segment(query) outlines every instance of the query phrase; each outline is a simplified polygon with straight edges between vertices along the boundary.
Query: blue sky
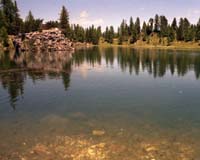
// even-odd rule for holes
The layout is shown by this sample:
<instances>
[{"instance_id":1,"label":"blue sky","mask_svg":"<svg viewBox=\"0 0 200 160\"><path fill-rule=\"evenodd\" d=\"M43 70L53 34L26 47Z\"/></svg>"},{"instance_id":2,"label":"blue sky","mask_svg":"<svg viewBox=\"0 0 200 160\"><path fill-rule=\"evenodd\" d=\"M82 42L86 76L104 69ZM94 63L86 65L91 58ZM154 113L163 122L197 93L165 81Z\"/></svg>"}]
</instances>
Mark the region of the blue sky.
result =
<instances>
[{"instance_id":1,"label":"blue sky","mask_svg":"<svg viewBox=\"0 0 200 160\"><path fill-rule=\"evenodd\" d=\"M70 21L73 23L78 23L84 26L92 25L92 23L96 25L100 25L104 28L108 25L118 26L120 24L122 19L127 19L128 21L131 15L135 20L138 15L142 19L140 21L147 20L151 17L154 17L156 13L168 16L169 21L171 21L173 17L187 17L192 23L196 23L200 16L200 0L17 0L20 11L21 17L25 18L29 10L31 10L36 18L41 18L46 21L51 20L58 20L59 16L59 13L63 4L66 6L70 14Z\"/></svg>"}]
</instances>

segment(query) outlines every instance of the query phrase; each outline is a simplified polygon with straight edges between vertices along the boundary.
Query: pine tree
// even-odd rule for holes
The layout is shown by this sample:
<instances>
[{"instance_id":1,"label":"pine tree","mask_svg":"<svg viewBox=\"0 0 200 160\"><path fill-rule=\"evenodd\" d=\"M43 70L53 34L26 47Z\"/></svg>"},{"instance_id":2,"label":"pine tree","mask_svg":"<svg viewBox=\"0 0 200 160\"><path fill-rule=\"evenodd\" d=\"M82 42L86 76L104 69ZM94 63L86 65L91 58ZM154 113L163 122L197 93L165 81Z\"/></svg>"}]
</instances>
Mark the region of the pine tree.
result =
<instances>
[{"instance_id":1,"label":"pine tree","mask_svg":"<svg viewBox=\"0 0 200 160\"><path fill-rule=\"evenodd\" d=\"M119 38L120 42L118 43L127 42L128 40L128 26L125 20L123 20L120 26L120 30L119 33L120 37Z\"/></svg>"},{"instance_id":2,"label":"pine tree","mask_svg":"<svg viewBox=\"0 0 200 160\"><path fill-rule=\"evenodd\" d=\"M0 28L5 27L6 29L7 25L6 20L3 12L0 10Z\"/></svg>"},{"instance_id":3,"label":"pine tree","mask_svg":"<svg viewBox=\"0 0 200 160\"><path fill-rule=\"evenodd\" d=\"M179 22L179 26L177 30L177 40L182 41L184 40L184 21L182 17Z\"/></svg>"},{"instance_id":4,"label":"pine tree","mask_svg":"<svg viewBox=\"0 0 200 160\"><path fill-rule=\"evenodd\" d=\"M161 37L168 37L168 21L166 17L164 16L160 16L160 31Z\"/></svg>"},{"instance_id":5,"label":"pine tree","mask_svg":"<svg viewBox=\"0 0 200 160\"><path fill-rule=\"evenodd\" d=\"M135 29L134 22L133 23L133 18L131 16L130 20L129 29L129 36L131 36Z\"/></svg>"},{"instance_id":6,"label":"pine tree","mask_svg":"<svg viewBox=\"0 0 200 160\"><path fill-rule=\"evenodd\" d=\"M7 25L6 27L9 34L14 35L18 34L21 30L21 27L23 22L21 18L20 19L19 11L17 6L17 2L15 0L14 2L11 0L1 0L0 3L1 9L4 15L5 20Z\"/></svg>"},{"instance_id":7,"label":"pine tree","mask_svg":"<svg viewBox=\"0 0 200 160\"><path fill-rule=\"evenodd\" d=\"M135 23L136 35L138 40L139 38L141 29L140 24L140 20L138 16Z\"/></svg>"},{"instance_id":8,"label":"pine tree","mask_svg":"<svg viewBox=\"0 0 200 160\"><path fill-rule=\"evenodd\" d=\"M73 34L74 32L72 39L78 42L82 42L82 44L85 40L85 33L84 28L78 25L74 25L73 29L71 29L71 32L73 30Z\"/></svg>"},{"instance_id":9,"label":"pine tree","mask_svg":"<svg viewBox=\"0 0 200 160\"><path fill-rule=\"evenodd\" d=\"M184 18L183 23L183 33L184 41L191 41L192 39L192 30L190 24L190 23L187 18Z\"/></svg>"},{"instance_id":10,"label":"pine tree","mask_svg":"<svg viewBox=\"0 0 200 160\"><path fill-rule=\"evenodd\" d=\"M168 26L168 40L169 42L173 42L176 38L176 32L172 26Z\"/></svg>"},{"instance_id":11,"label":"pine tree","mask_svg":"<svg viewBox=\"0 0 200 160\"><path fill-rule=\"evenodd\" d=\"M159 32L160 30L160 25L159 18L158 14L156 14L155 19L154 28L154 32Z\"/></svg>"},{"instance_id":12,"label":"pine tree","mask_svg":"<svg viewBox=\"0 0 200 160\"><path fill-rule=\"evenodd\" d=\"M16 0L15 2L14 0L14 20L12 24L13 28L13 32L15 35L19 33L21 30L21 25L22 21L19 14L19 10L17 4Z\"/></svg>"},{"instance_id":13,"label":"pine tree","mask_svg":"<svg viewBox=\"0 0 200 160\"><path fill-rule=\"evenodd\" d=\"M195 40L198 41L200 40L200 17L199 20L197 24L196 29Z\"/></svg>"},{"instance_id":14,"label":"pine tree","mask_svg":"<svg viewBox=\"0 0 200 160\"><path fill-rule=\"evenodd\" d=\"M176 31L177 31L178 28L177 23L177 22L176 18L174 18L171 25L173 30Z\"/></svg>"},{"instance_id":15,"label":"pine tree","mask_svg":"<svg viewBox=\"0 0 200 160\"><path fill-rule=\"evenodd\" d=\"M43 28L45 29L58 28L59 26L59 25L58 21L49 21L45 23Z\"/></svg>"},{"instance_id":16,"label":"pine tree","mask_svg":"<svg viewBox=\"0 0 200 160\"><path fill-rule=\"evenodd\" d=\"M109 29L107 25L106 30L104 33L104 38L106 42L109 42Z\"/></svg>"},{"instance_id":17,"label":"pine tree","mask_svg":"<svg viewBox=\"0 0 200 160\"><path fill-rule=\"evenodd\" d=\"M70 28L69 19L69 15L67 9L66 10L65 6L63 6L61 11L60 18L60 27L63 32L67 38L68 37L70 36Z\"/></svg>"},{"instance_id":18,"label":"pine tree","mask_svg":"<svg viewBox=\"0 0 200 160\"><path fill-rule=\"evenodd\" d=\"M13 0L1 0L0 3L1 4L3 13L5 17L5 19L7 23L7 30L9 34L12 34L12 24L14 20L14 5L12 1Z\"/></svg>"},{"instance_id":19,"label":"pine tree","mask_svg":"<svg viewBox=\"0 0 200 160\"><path fill-rule=\"evenodd\" d=\"M130 19L129 32L129 36L131 37L130 42L131 43L135 43L137 40L136 30L133 20L132 16Z\"/></svg>"},{"instance_id":20,"label":"pine tree","mask_svg":"<svg viewBox=\"0 0 200 160\"><path fill-rule=\"evenodd\" d=\"M34 22L35 20L33 15L31 11L29 11L28 15L25 20L25 31L26 33L31 32L34 30Z\"/></svg>"},{"instance_id":21,"label":"pine tree","mask_svg":"<svg viewBox=\"0 0 200 160\"><path fill-rule=\"evenodd\" d=\"M109 43L113 43L114 33L114 27L112 26L110 26L109 35Z\"/></svg>"},{"instance_id":22,"label":"pine tree","mask_svg":"<svg viewBox=\"0 0 200 160\"><path fill-rule=\"evenodd\" d=\"M153 18L150 18L147 26L147 34L150 35L153 31L153 20L154 22Z\"/></svg>"},{"instance_id":23,"label":"pine tree","mask_svg":"<svg viewBox=\"0 0 200 160\"><path fill-rule=\"evenodd\" d=\"M100 38L102 35L101 26L98 26L97 29L97 36Z\"/></svg>"},{"instance_id":24,"label":"pine tree","mask_svg":"<svg viewBox=\"0 0 200 160\"><path fill-rule=\"evenodd\" d=\"M8 47L9 46L8 41L8 36L7 31L5 27L1 27L0 30L0 43L2 43L4 47Z\"/></svg>"},{"instance_id":25,"label":"pine tree","mask_svg":"<svg viewBox=\"0 0 200 160\"><path fill-rule=\"evenodd\" d=\"M143 41L146 41L147 39L147 27L146 22L143 22L142 31L143 37Z\"/></svg>"},{"instance_id":26,"label":"pine tree","mask_svg":"<svg viewBox=\"0 0 200 160\"><path fill-rule=\"evenodd\" d=\"M31 11L29 11L28 15L25 20L24 25L24 32L26 33L30 32L39 31L42 29L42 24L43 20L41 19L35 19Z\"/></svg>"}]
</instances>

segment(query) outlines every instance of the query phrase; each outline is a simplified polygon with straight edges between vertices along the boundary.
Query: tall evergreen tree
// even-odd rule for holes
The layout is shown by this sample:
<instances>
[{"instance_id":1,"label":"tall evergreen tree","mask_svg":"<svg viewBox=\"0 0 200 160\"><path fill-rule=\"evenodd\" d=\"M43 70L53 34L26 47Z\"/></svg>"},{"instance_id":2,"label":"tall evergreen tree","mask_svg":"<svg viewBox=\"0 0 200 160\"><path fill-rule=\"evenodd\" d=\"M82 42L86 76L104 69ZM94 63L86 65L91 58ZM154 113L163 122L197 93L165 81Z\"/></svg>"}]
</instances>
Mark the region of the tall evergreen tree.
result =
<instances>
[{"instance_id":1,"label":"tall evergreen tree","mask_svg":"<svg viewBox=\"0 0 200 160\"><path fill-rule=\"evenodd\" d=\"M140 20L138 16L135 23L136 35L137 35L137 39L139 39L141 28L140 24Z\"/></svg>"},{"instance_id":2,"label":"tall evergreen tree","mask_svg":"<svg viewBox=\"0 0 200 160\"><path fill-rule=\"evenodd\" d=\"M5 17L5 19L7 23L7 30L9 34L12 34L12 29L13 31L12 26L13 21L14 23L14 5L12 1L13 0L1 0L0 2L1 4L3 13Z\"/></svg>"},{"instance_id":3,"label":"tall evergreen tree","mask_svg":"<svg viewBox=\"0 0 200 160\"><path fill-rule=\"evenodd\" d=\"M137 35L135 25L133 21L133 19L131 16L130 20L129 29L130 43L135 43L137 40Z\"/></svg>"},{"instance_id":4,"label":"tall evergreen tree","mask_svg":"<svg viewBox=\"0 0 200 160\"><path fill-rule=\"evenodd\" d=\"M109 35L109 43L113 43L114 33L115 35L114 31L114 27L112 26L110 26Z\"/></svg>"},{"instance_id":5,"label":"tall evergreen tree","mask_svg":"<svg viewBox=\"0 0 200 160\"><path fill-rule=\"evenodd\" d=\"M133 20L133 17L130 18L129 31L129 36L133 35L132 34L133 31L134 33L135 28Z\"/></svg>"},{"instance_id":6,"label":"tall evergreen tree","mask_svg":"<svg viewBox=\"0 0 200 160\"><path fill-rule=\"evenodd\" d=\"M73 27L71 27L71 32L72 36L71 34L70 39L71 39L77 42L84 42L85 40L85 33L84 28L79 25L73 25ZM72 33L73 31L73 35Z\"/></svg>"},{"instance_id":7,"label":"tall evergreen tree","mask_svg":"<svg viewBox=\"0 0 200 160\"><path fill-rule=\"evenodd\" d=\"M143 37L143 41L146 41L147 37L147 27L146 22L143 22L142 31Z\"/></svg>"},{"instance_id":8,"label":"tall evergreen tree","mask_svg":"<svg viewBox=\"0 0 200 160\"><path fill-rule=\"evenodd\" d=\"M153 22L154 22L153 18L150 18L147 26L147 34L150 35L153 31Z\"/></svg>"},{"instance_id":9,"label":"tall evergreen tree","mask_svg":"<svg viewBox=\"0 0 200 160\"><path fill-rule=\"evenodd\" d=\"M33 15L31 11L29 11L28 15L25 20L25 31L26 33L31 32L33 31L34 27L34 22L35 20Z\"/></svg>"},{"instance_id":10,"label":"tall evergreen tree","mask_svg":"<svg viewBox=\"0 0 200 160\"><path fill-rule=\"evenodd\" d=\"M192 29L190 25L190 23L187 18L184 18L183 23L183 32L184 40L187 41L191 41L192 39Z\"/></svg>"},{"instance_id":11,"label":"tall evergreen tree","mask_svg":"<svg viewBox=\"0 0 200 160\"><path fill-rule=\"evenodd\" d=\"M31 11L29 11L28 15L25 20L24 25L25 29L24 29L26 33L31 32L38 31L42 28L41 27L43 20L41 19L35 19Z\"/></svg>"},{"instance_id":12,"label":"tall evergreen tree","mask_svg":"<svg viewBox=\"0 0 200 160\"><path fill-rule=\"evenodd\" d=\"M173 42L176 38L176 32L173 28L172 26L168 26L168 40L169 42Z\"/></svg>"},{"instance_id":13,"label":"tall evergreen tree","mask_svg":"<svg viewBox=\"0 0 200 160\"><path fill-rule=\"evenodd\" d=\"M7 27L8 34L18 34L20 30L21 20L19 16L19 11L17 6L17 2L15 1L14 0L14 4L12 0L1 0L0 3L5 20L7 24L7 25L6 29Z\"/></svg>"},{"instance_id":14,"label":"tall evergreen tree","mask_svg":"<svg viewBox=\"0 0 200 160\"><path fill-rule=\"evenodd\" d=\"M160 33L162 37L167 37L168 35L168 21L166 17L164 16L160 16Z\"/></svg>"},{"instance_id":15,"label":"tall evergreen tree","mask_svg":"<svg viewBox=\"0 0 200 160\"><path fill-rule=\"evenodd\" d=\"M197 24L196 29L195 40L198 41L200 40L200 17L199 20Z\"/></svg>"},{"instance_id":16,"label":"tall evergreen tree","mask_svg":"<svg viewBox=\"0 0 200 160\"><path fill-rule=\"evenodd\" d=\"M158 14L156 14L155 18L154 22L155 20L154 25L154 32L159 32L160 30L160 23Z\"/></svg>"},{"instance_id":17,"label":"tall evergreen tree","mask_svg":"<svg viewBox=\"0 0 200 160\"><path fill-rule=\"evenodd\" d=\"M0 28L3 27L5 27L6 29L7 25L6 20L3 12L2 11L1 9L0 11Z\"/></svg>"},{"instance_id":18,"label":"tall evergreen tree","mask_svg":"<svg viewBox=\"0 0 200 160\"><path fill-rule=\"evenodd\" d=\"M9 46L8 41L8 36L7 31L5 27L1 27L0 30L0 43L2 43L4 47L8 47Z\"/></svg>"},{"instance_id":19,"label":"tall evergreen tree","mask_svg":"<svg viewBox=\"0 0 200 160\"><path fill-rule=\"evenodd\" d=\"M128 30L128 26L125 20L123 20L120 26L119 33L119 44L122 44L122 42L127 42L128 40L128 35L129 37Z\"/></svg>"},{"instance_id":20,"label":"tall evergreen tree","mask_svg":"<svg viewBox=\"0 0 200 160\"><path fill-rule=\"evenodd\" d=\"M177 28L177 40L182 41L184 40L184 22L183 18L180 18L178 30Z\"/></svg>"},{"instance_id":21,"label":"tall evergreen tree","mask_svg":"<svg viewBox=\"0 0 200 160\"><path fill-rule=\"evenodd\" d=\"M69 19L69 15L67 9L66 10L65 6L63 6L61 11L60 18L60 27L63 32L67 38L68 37L70 36L70 28Z\"/></svg>"},{"instance_id":22,"label":"tall evergreen tree","mask_svg":"<svg viewBox=\"0 0 200 160\"><path fill-rule=\"evenodd\" d=\"M100 38L102 35L101 26L98 26L97 29L97 36Z\"/></svg>"},{"instance_id":23,"label":"tall evergreen tree","mask_svg":"<svg viewBox=\"0 0 200 160\"><path fill-rule=\"evenodd\" d=\"M177 21L175 17L172 22L171 26L174 31L177 31L178 27L177 25Z\"/></svg>"},{"instance_id":24,"label":"tall evergreen tree","mask_svg":"<svg viewBox=\"0 0 200 160\"><path fill-rule=\"evenodd\" d=\"M15 35L19 33L21 30L22 21L19 14L19 10L17 4L17 3L18 2L14 1L14 20L12 25L13 27L13 32Z\"/></svg>"}]
</instances>

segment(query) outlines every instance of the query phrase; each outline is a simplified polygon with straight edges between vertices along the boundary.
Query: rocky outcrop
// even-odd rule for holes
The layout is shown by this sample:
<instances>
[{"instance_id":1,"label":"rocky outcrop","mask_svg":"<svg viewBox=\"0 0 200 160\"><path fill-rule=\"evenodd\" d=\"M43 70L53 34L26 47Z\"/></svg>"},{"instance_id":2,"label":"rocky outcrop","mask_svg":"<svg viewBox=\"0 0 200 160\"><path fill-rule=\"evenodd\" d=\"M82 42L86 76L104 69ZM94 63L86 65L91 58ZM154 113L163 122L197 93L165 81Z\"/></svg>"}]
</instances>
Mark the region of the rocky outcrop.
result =
<instances>
[{"instance_id":1,"label":"rocky outcrop","mask_svg":"<svg viewBox=\"0 0 200 160\"><path fill-rule=\"evenodd\" d=\"M41 52L48 51L65 51L72 52L74 51L73 44L68 38L65 38L65 37L59 29L55 28L54 29L48 30L44 30L41 32L33 32L18 36L14 38L14 44L19 44L21 52L22 51L36 51Z\"/></svg>"}]
</instances>

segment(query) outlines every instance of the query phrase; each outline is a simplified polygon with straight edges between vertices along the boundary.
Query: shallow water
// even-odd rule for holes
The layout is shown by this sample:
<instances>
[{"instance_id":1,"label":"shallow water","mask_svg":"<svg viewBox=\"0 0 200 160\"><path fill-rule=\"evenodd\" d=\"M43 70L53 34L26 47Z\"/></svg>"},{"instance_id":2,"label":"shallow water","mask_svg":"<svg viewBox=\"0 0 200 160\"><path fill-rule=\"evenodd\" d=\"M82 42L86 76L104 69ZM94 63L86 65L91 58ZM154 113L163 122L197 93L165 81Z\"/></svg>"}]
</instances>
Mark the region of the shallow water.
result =
<instances>
[{"instance_id":1,"label":"shallow water","mask_svg":"<svg viewBox=\"0 0 200 160\"><path fill-rule=\"evenodd\" d=\"M200 54L196 51L139 50L127 48L91 48L76 51L73 55L62 53L27 54L17 55L10 53L4 53L0 54L0 138L0 159L18 159L22 160L31 159L61 159L88 160L114 159L119 160L123 159L132 160L158 159L162 160L173 159L177 160L181 159L196 160L200 159L200 62ZM100 134L95 134L95 132L100 132Z\"/></svg>"}]
</instances>

